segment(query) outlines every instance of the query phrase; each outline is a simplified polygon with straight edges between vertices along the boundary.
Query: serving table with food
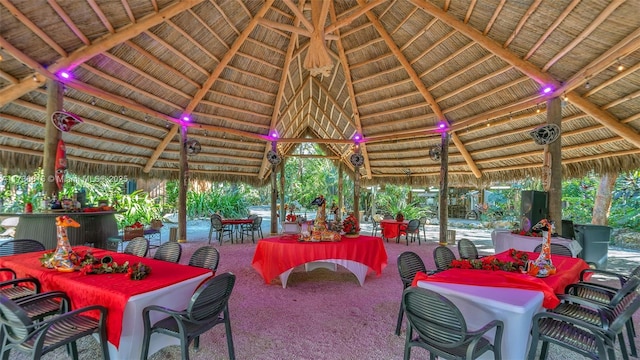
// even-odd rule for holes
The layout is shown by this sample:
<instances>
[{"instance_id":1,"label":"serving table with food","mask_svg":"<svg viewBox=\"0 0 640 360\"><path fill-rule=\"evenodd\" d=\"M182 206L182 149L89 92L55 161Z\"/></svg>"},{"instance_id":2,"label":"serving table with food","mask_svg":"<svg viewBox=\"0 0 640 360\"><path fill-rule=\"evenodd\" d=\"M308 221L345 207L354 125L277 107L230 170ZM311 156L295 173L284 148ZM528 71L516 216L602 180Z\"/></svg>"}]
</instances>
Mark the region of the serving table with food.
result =
<instances>
[{"instance_id":1,"label":"serving table with food","mask_svg":"<svg viewBox=\"0 0 640 360\"><path fill-rule=\"evenodd\" d=\"M342 235L339 242L331 240L323 241L301 241L301 235L291 234L282 236L262 239L257 245L252 262L252 266L263 278L266 284L279 277L284 289L290 274L295 267L305 264L319 261L337 264L346 268L356 276L361 287L364 283L367 273L374 272L379 276L387 264L387 254L381 239L377 237L365 236L361 235L354 238Z\"/></svg>"},{"instance_id":2,"label":"serving table with food","mask_svg":"<svg viewBox=\"0 0 640 360\"><path fill-rule=\"evenodd\" d=\"M74 309L90 305L100 304L107 308L107 333L111 359L135 359L140 357L143 331L142 309L149 305L158 305L173 308L185 308L192 294L201 282L214 275L210 270L99 249L76 245L71 256L76 256L82 261L91 258L99 262L90 266L87 261L81 266L70 269L54 266L50 268L46 267L52 256L51 251L35 252L4 257L0 257L0 267L12 268L19 277L31 276L37 278L42 286L42 291L64 291L70 298ZM178 344L176 339L162 335L153 335L149 353L153 353L170 344Z\"/></svg>"},{"instance_id":3,"label":"serving table with food","mask_svg":"<svg viewBox=\"0 0 640 360\"><path fill-rule=\"evenodd\" d=\"M501 320L505 324L502 343L502 358L507 359L524 359L527 355L532 316L546 308L554 308L560 302L555 294L564 293L564 289L568 284L577 282L581 271L589 267L583 259L552 255L552 259L556 273L542 277L534 276L535 272L522 273L528 259L535 259L541 254L530 252L523 252L511 249L501 253L476 260L453 260L453 268L431 275L417 273L413 285L437 291L453 302L460 310L464 316L470 329L475 329L492 320ZM493 339L495 332L490 332L489 337ZM511 269L514 271L506 271L501 269Z\"/></svg>"}]
</instances>

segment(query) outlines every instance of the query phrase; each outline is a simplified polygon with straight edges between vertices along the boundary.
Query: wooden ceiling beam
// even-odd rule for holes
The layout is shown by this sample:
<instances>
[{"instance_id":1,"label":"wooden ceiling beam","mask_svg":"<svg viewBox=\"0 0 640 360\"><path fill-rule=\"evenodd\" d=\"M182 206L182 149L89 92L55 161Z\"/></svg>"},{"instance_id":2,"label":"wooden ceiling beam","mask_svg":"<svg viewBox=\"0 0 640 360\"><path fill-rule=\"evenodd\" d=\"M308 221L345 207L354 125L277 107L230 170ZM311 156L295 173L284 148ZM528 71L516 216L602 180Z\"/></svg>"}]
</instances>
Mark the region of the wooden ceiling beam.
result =
<instances>
[{"instance_id":1,"label":"wooden ceiling beam","mask_svg":"<svg viewBox=\"0 0 640 360\"><path fill-rule=\"evenodd\" d=\"M582 0L573 0L565 9L555 21L550 25L542 36L538 40L530 49L527 54L522 58L527 61L542 45L551 35L573 10Z\"/></svg>"},{"instance_id":2,"label":"wooden ceiling beam","mask_svg":"<svg viewBox=\"0 0 640 360\"><path fill-rule=\"evenodd\" d=\"M627 0L612 0L604 10L592 21L589 24L579 35L574 37L572 41L563 48L544 65L541 70L545 73L547 71L563 57L581 43L606 20L615 10Z\"/></svg>"},{"instance_id":3,"label":"wooden ceiling beam","mask_svg":"<svg viewBox=\"0 0 640 360\"><path fill-rule=\"evenodd\" d=\"M536 0L531 3L529 7L525 13L520 19L518 23L513 31L509 37L502 46L505 48L507 48L519 33L525 24L529 19L533 13L537 10L542 1L543 0ZM466 25L466 20L465 23Z\"/></svg>"},{"instance_id":4,"label":"wooden ceiling beam","mask_svg":"<svg viewBox=\"0 0 640 360\"><path fill-rule=\"evenodd\" d=\"M63 21L76 36L86 46L90 45L90 41L83 32L79 29L71 18L57 2L56 0L47 0L48 3L56 13Z\"/></svg>"},{"instance_id":5,"label":"wooden ceiling beam","mask_svg":"<svg viewBox=\"0 0 640 360\"><path fill-rule=\"evenodd\" d=\"M366 14L369 20L374 26L389 48L403 66L414 84L425 100L431 107L432 110L441 121L448 121L443 112L431 93L427 89L415 70L396 44L392 37L387 32L375 15L369 11ZM455 133L451 132L451 136L454 143L462 154L471 170L477 178L481 178L482 174L476 165L461 141ZM362 5L365 0L358 0L358 3Z\"/></svg>"},{"instance_id":6,"label":"wooden ceiling beam","mask_svg":"<svg viewBox=\"0 0 640 360\"><path fill-rule=\"evenodd\" d=\"M357 133L363 136L363 130L359 110L359 105L355 93L349 64L342 41L340 36L336 43L338 50L339 60L343 70L347 89L351 106L354 123ZM366 144L362 143L360 146L360 151L364 159L364 169L366 178L371 179L371 171ZM332 1L330 12L331 20L335 25L337 18L335 11L335 6ZM357 11L364 10L357 15L360 16L369 10L366 6ZM340 35L339 27L334 30ZM371 1L368 5L374 5L375 1Z\"/></svg>"},{"instance_id":7,"label":"wooden ceiling beam","mask_svg":"<svg viewBox=\"0 0 640 360\"><path fill-rule=\"evenodd\" d=\"M423 0L409 0L415 5L421 8L432 16L436 16L442 21L478 43L501 58L505 61L512 65L538 83L545 86L550 85L557 89L561 89L561 84L549 74L542 71L529 62L522 59L508 49L504 48L499 44L492 40L484 36L477 30L463 23L453 16L443 11L436 6ZM632 128L619 122L619 120L586 99L582 98L579 94L572 92L567 92L567 97L570 102L599 121L624 138L635 146L640 148L640 135Z\"/></svg>"},{"instance_id":8,"label":"wooden ceiling beam","mask_svg":"<svg viewBox=\"0 0 640 360\"><path fill-rule=\"evenodd\" d=\"M502 10L506 1L507 0L500 0L500 2L497 6L491 18L487 24L483 32L483 35L487 35L491 29L496 20L498 16Z\"/></svg>"},{"instance_id":9,"label":"wooden ceiling beam","mask_svg":"<svg viewBox=\"0 0 640 360\"><path fill-rule=\"evenodd\" d=\"M389 0L373 0L365 5L361 4L346 11L342 14L349 14L343 17L341 16L339 20L336 15L336 20L332 20L331 24L324 28L325 34L329 34L341 28L349 25L356 19L372 9L385 2ZM333 6L333 1L331 1L331 5Z\"/></svg>"},{"instance_id":10,"label":"wooden ceiling beam","mask_svg":"<svg viewBox=\"0 0 640 360\"><path fill-rule=\"evenodd\" d=\"M27 64L32 68L42 75L53 80L57 80L55 73L63 69L70 70L76 67L102 52L107 51L115 46L140 34L150 28L163 22L166 18L170 18L185 10L191 8L204 0L184 0L167 7L162 11L140 19L137 23L125 28L118 32L109 35L99 39L89 46L83 47L52 64L46 69L32 60L34 66ZM19 84L9 86L0 91L0 107L41 86L43 84L34 82L30 77L27 82L24 78ZM0 45L6 48L3 43L5 39L0 39ZM95 4L94 0L88 2L91 4Z\"/></svg>"},{"instance_id":11,"label":"wooden ceiling beam","mask_svg":"<svg viewBox=\"0 0 640 360\"><path fill-rule=\"evenodd\" d=\"M50 47L62 57L67 57L68 53L52 38L47 34L39 27L35 24L19 10L8 0L0 0L0 4L1 4L16 18L31 31L36 35L46 44Z\"/></svg>"}]
</instances>

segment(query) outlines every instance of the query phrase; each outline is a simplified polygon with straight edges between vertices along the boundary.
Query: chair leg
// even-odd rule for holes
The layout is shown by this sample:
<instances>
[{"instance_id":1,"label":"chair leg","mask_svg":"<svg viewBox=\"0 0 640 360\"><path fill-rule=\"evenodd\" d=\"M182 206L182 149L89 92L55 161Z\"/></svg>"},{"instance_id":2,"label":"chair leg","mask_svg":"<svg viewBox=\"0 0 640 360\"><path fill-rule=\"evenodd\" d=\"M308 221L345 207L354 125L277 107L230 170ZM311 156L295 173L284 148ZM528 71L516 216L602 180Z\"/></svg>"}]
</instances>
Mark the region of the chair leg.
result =
<instances>
[{"instance_id":1,"label":"chair leg","mask_svg":"<svg viewBox=\"0 0 640 360\"><path fill-rule=\"evenodd\" d=\"M225 329L226 333L229 356L229 360L235 360L235 354L233 341L232 337L232 333L231 329L230 320L228 316L228 311L226 311L224 317L225 315Z\"/></svg>"},{"instance_id":2,"label":"chair leg","mask_svg":"<svg viewBox=\"0 0 640 360\"><path fill-rule=\"evenodd\" d=\"M395 332L396 335L399 336L401 332L402 321L404 316L404 310L401 302L400 306L398 316L397 324Z\"/></svg>"},{"instance_id":3,"label":"chair leg","mask_svg":"<svg viewBox=\"0 0 640 360\"><path fill-rule=\"evenodd\" d=\"M211 227L209 232L208 241L209 239L209 244L211 243L213 230L214 230L213 227Z\"/></svg>"},{"instance_id":4,"label":"chair leg","mask_svg":"<svg viewBox=\"0 0 640 360\"><path fill-rule=\"evenodd\" d=\"M188 339L182 338L180 339L181 355L182 360L189 360L189 343Z\"/></svg>"},{"instance_id":5,"label":"chair leg","mask_svg":"<svg viewBox=\"0 0 640 360\"><path fill-rule=\"evenodd\" d=\"M632 319L629 319L629 320L626 325L627 331L627 336L629 340L631 355L632 356L637 358L638 357L637 350L634 339L634 332ZM621 346L625 346L624 343L621 343Z\"/></svg>"}]
</instances>

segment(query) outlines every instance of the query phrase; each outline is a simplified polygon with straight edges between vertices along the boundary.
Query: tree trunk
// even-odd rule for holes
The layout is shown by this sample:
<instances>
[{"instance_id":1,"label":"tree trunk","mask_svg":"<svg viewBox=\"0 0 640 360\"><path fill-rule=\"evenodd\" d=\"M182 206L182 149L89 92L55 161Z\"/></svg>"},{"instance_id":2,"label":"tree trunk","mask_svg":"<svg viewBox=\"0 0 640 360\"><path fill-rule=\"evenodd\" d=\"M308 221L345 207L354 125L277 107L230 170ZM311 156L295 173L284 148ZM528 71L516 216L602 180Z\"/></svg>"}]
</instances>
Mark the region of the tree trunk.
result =
<instances>
[{"instance_id":1,"label":"tree trunk","mask_svg":"<svg viewBox=\"0 0 640 360\"><path fill-rule=\"evenodd\" d=\"M608 173L602 176L596 195L592 216L592 224L599 225L608 225L608 217L612 200L612 193L614 189L616 180L618 175L613 173Z\"/></svg>"}]
</instances>

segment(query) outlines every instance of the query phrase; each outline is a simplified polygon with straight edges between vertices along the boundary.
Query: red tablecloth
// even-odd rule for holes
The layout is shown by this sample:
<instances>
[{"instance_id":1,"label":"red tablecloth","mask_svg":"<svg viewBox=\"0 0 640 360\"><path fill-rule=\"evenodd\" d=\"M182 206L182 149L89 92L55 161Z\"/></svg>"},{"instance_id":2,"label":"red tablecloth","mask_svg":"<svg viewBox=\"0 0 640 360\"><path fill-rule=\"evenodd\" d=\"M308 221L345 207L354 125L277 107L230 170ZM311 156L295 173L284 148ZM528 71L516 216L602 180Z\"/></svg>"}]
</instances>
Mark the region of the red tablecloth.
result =
<instances>
[{"instance_id":1,"label":"red tablecloth","mask_svg":"<svg viewBox=\"0 0 640 360\"><path fill-rule=\"evenodd\" d=\"M384 238L388 239L399 238L401 229L406 229L409 221L407 220L402 221L390 220L381 220L380 225L382 229L382 234Z\"/></svg>"},{"instance_id":2,"label":"red tablecloth","mask_svg":"<svg viewBox=\"0 0 640 360\"><path fill-rule=\"evenodd\" d=\"M557 270L556 274L543 278L539 278L524 274L512 272L454 268L443 271L430 276L420 271L413 280L414 287L418 281L430 281L494 287L504 287L525 289L542 291L544 295L543 306L550 309L554 308L559 304L559 300L555 294L563 294L566 286L572 283L578 282L580 272L589 267L583 259L552 255L552 261ZM506 251L495 255L500 261L512 261L511 255ZM528 252L530 259L536 259L539 254Z\"/></svg>"},{"instance_id":3,"label":"red tablecloth","mask_svg":"<svg viewBox=\"0 0 640 360\"><path fill-rule=\"evenodd\" d=\"M258 242L253 258L252 265L260 274L267 284L284 272L297 266L314 261L330 259L341 259L355 261L365 265L379 276L387 265L388 257L380 237L362 236L355 238L347 238L343 236L341 242L297 242L298 235L286 236L263 239Z\"/></svg>"},{"instance_id":4,"label":"red tablecloth","mask_svg":"<svg viewBox=\"0 0 640 360\"><path fill-rule=\"evenodd\" d=\"M60 272L42 267L39 260L44 252L35 252L4 257L0 257L0 267L7 267L16 271L18 277L28 276L37 278L42 283L42 291L50 291L57 290L66 292L71 300L73 309L97 304L105 306L108 310L107 317L107 325L108 341L117 348L119 344L122 327L122 318L125 307L130 297L162 288L210 272L210 270L167 262L99 249L80 246L75 246L74 251L81 253L87 250L91 250L95 256L101 258L106 255L110 255L119 265L127 261L131 264L141 262L151 267L152 271L145 279L137 281L130 280L123 274L82 275L79 271L68 273Z\"/></svg>"},{"instance_id":5,"label":"red tablecloth","mask_svg":"<svg viewBox=\"0 0 640 360\"><path fill-rule=\"evenodd\" d=\"M223 225L234 225L247 224L251 224L253 223L253 219L223 219L222 222Z\"/></svg>"}]
</instances>

